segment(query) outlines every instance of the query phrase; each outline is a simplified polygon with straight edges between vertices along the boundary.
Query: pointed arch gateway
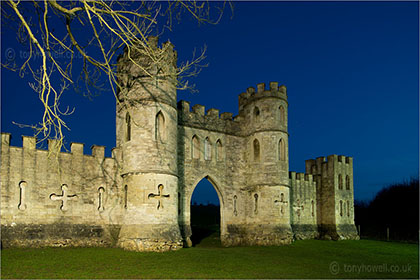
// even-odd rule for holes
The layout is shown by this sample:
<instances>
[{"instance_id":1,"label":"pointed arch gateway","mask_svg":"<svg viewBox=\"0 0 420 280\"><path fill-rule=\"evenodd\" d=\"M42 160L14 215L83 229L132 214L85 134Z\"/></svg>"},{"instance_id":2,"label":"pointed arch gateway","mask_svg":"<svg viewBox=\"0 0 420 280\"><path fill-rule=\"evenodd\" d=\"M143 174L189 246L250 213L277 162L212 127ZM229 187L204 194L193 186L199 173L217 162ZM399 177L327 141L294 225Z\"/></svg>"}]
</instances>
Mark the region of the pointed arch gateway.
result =
<instances>
[{"instance_id":1,"label":"pointed arch gateway","mask_svg":"<svg viewBox=\"0 0 420 280\"><path fill-rule=\"evenodd\" d=\"M216 192L219 204L218 218L219 224L218 229L220 229L219 233L220 237L225 233L224 216L224 200L223 193L221 187L221 183L214 177L210 175L206 175L198 178L188 187L186 186L185 192L181 193L181 214L180 221L182 221L181 231L184 239L184 245L188 247L194 246L197 239L194 239L194 229L192 223L192 208L193 196L197 189L201 187L202 183L206 181L212 186L212 190ZM216 234L215 232L212 233Z\"/></svg>"}]
</instances>

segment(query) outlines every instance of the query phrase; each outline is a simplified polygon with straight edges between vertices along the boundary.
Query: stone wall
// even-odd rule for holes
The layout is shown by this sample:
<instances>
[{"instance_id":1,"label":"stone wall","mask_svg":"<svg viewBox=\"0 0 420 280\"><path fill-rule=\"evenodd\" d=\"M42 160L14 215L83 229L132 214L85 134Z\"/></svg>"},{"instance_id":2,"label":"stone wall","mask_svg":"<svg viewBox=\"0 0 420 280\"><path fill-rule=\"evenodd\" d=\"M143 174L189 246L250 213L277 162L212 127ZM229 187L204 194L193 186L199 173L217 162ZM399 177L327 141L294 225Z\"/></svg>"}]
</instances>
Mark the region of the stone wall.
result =
<instances>
[{"instance_id":1,"label":"stone wall","mask_svg":"<svg viewBox=\"0 0 420 280\"><path fill-rule=\"evenodd\" d=\"M98 146L92 146L92 155L83 155L83 144L71 143L71 152L54 154L53 151L56 144L53 140L49 140L49 150L36 150L36 138L23 136L23 147L16 147L10 146L10 134L1 133L1 215L2 245L6 247L13 246L29 247L34 246L110 246L116 242L123 214L122 199L122 192L116 172L117 168L117 162L115 158L104 158L104 147Z\"/></svg>"},{"instance_id":2,"label":"stone wall","mask_svg":"<svg viewBox=\"0 0 420 280\"><path fill-rule=\"evenodd\" d=\"M289 176L292 195L291 200L291 212L292 217L291 222L294 235L296 239L309 239L318 237L317 218L317 209L316 205L317 201L316 196L316 182L314 182L311 174L297 173L291 171Z\"/></svg>"}]
</instances>

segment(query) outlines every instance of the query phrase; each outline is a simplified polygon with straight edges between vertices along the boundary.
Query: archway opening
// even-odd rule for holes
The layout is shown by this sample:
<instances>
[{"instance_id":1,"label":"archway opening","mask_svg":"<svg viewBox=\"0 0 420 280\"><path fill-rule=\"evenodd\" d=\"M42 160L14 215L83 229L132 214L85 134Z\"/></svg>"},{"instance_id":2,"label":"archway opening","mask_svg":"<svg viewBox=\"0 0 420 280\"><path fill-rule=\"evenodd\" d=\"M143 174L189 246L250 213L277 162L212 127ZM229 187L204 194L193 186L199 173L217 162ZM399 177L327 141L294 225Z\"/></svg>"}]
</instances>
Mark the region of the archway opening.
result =
<instances>
[{"instance_id":1,"label":"archway opening","mask_svg":"<svg viewBox=\"0 0 420 280\"><path fill-rule=\"evenodd\" d=\"M219 198L214 186L207 178L203 178L197 185L192 195L191 202L191 219L190 221L192 233L191 239L193 246L206 247L220 246L220 203Z\"/></svg>"}]
</instances>

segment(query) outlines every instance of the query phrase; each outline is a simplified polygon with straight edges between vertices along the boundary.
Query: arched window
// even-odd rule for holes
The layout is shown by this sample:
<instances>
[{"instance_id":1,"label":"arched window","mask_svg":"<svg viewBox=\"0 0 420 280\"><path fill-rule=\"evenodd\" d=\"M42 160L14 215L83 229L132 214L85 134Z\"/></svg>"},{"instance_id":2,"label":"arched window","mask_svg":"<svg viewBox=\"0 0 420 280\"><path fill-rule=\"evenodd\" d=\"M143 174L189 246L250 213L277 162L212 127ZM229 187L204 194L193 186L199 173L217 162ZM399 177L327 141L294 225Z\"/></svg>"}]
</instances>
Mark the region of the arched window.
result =
<instances>
[{"instance_id":1,"label":"arched window","mask_svg":"<svg viewBox=\"0 0 420 280\"><path fill-rule=\"evenodd\" d=\"M254 116L255 121L259 121L260 117L260 111L258 107L255 107L254 110L253 114Z\"/></svg>"},{"instance_id":2,"label":"arched window","mask_svg":"<svg viewBox=\"0 0 420 280\"><path fill-rule=\"evenodd\" d=\"M314 217L315 207L314 201L312 199L311 204L311 213L312 217Z\"/></svg>"},{"instance_id":3,"label":"arched window","mask_svg":"<svg viewBox=\"0 0 420 280\"><path fill-rule=\"evenodd\" d=\"M211 143L208 136L207 138L206 136L204 144L204 154L205 160L211 160Z\"/></svg>"},{"instance_id":4,"label":"arched window","mask_svg":"<svg viewBox=\"0 0 420 280\"><path fill-rule=\"evenodd\" d=\"M340 200L340 210L339 208L340 212L340 216L343 216L343 202L344 201Z\"/></svg>"},{"instance_id":5,"label":"arched window","mask_svg":"<svg viewBox=\"0 0 420 280\"><path fill-rule=\"evenodd\" d=\"M156 115L155 124L155 140L158 141L164 142L166 139L166 134L165 119L163 114L161 111Z\"/></svg>"},{"instance_id":6,"label":"arched window","mask_svg":"<svg viewBox=\"0 0 420 280\"><path fill-rule=\"evenodd\" d=\"M216 143L216 160L219 161L223 160L223 147L220 139L218 139Z\"/></svg>"},{"instance_id":7,"label":"arched window","mask_svg":"<svg viewBox=\"0 0 420 280\"><path fill-rule=\"evenodd\" d=\"M279 109L279 116L280 124L283 124L281 125L285 124L285 111L283 106L280 106Z\"/></svg>"},{"instance_id":8,"label":"arched window","mask_svg":"<svg viewBox=\"0 0 420 280\"><path fill-rule=\"evenodd\" d=\"M126 114L126 141L130 141L131 139L131 118L128 112Z\"/></svg>"},{"instance_id":9,"label":"arched window","mask_svg":"<svg viewBox=\"0 0 420 280\"><path fill-rule=\"evenodd\" d=\"M286 157L285 156L285 147L284 140L282 139L280 139L278 145L278 156L279 160L284 161Z\"/></svg>"},{"instance_id":10,"label":"arched window","mask_svg":"<svg viewBox=\"0 0 420 280\"><path fill-rule=\"evenodd\" d=\"M338 176L338 187L341 191L343 188L343 183L342 176L340 173Z\"/></svg>"},{"instance_id":11,"label":"arched window","mask_svg":"<svg viewBox=\"0 0 420 280\"><path fill-rule=\"evenodd\" d=\"M345 178L346 182L346 190L350 190L350 178L347 174L346 176L346 180Z\"/></svg>"},{"instance_id":12,"label":"arched window","mask_svg":"<svg viewBox=\"0 0 420 280\"><path fill-rule=\"evenodd\" d=\"M260 159L260 145L258 140L256 138L253 142L253 147L254 157L254 161L259 161Z\"/></svg>"},{"instance_id":13,"label":"arched window","mask_svg":"<svg viewBox=\"0 0 420 280\"><path fill-rule=\"evenodd\" d=\"M195 134L192 139L192 146L191 144L192 149L192 153L191 155L193 159L199 159L200 157L200 145L198 137Z\"/></svg>"}]
</instances>

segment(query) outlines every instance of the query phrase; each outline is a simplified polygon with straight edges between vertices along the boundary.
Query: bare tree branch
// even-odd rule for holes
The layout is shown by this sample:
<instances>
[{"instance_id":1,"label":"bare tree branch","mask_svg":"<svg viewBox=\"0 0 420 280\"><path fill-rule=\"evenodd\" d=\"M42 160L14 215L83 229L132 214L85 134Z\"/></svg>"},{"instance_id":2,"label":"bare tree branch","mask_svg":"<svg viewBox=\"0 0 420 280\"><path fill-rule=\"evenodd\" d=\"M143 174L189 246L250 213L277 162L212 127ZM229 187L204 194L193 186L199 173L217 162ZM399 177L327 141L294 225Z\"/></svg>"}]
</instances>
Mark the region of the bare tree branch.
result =
<instances>
[{"instance_id":1,"label":"bare tree branch","mask_svg":"<svg viewBox=\"0 0 420 280\"><path fill-rule=\"evenodd\" d=\"M2 66L19 72L22 78L28 71L32 76L31 88L38 94L44 109L43 116L38 124L28 126L34 128L36 136L42 136L41 140L52 138L58 138L60 149L64 138L63 129L68 129L63 117L74 112L68 108L64 110L60 110L60 99L71 84L77 89L80 81L84 81L84 95L89 97L93 95L91 89L104 90L100 74L105 75L108 86L118 102L117 91L120 87L116 72L116 59L125 47L129 60L148 76L152 78L157 74L134 59L139 54L146 57L156 65L164 64L165 58L165 46L158 48L153 47L147 39L152 33L159 34L166 29L171 29L174 18L180 20L182 14L189 14L200 23L217 24L220 20L227 2L170 1L166 2L154 1L137 1L127 2L96 0L64 1L49 0L26 2L15 0L8 0L8 8L2 6L2 16L10 22L17 25L16 32L19 41L28 46L29 54L20 67L6 62ZM194 52L192 59L184 62L177 68L177 89L192 89L187 78L197 75L205 65L200 65L205 57L205 46L197 56ZM86 42L72 30L78 28L91 35ZM166 73L162 67L158 77L173 75L173 73ZM81 68L79 78L75 80L74 75L75 68ZM75 64L75 57L82 58L81 66ZM37 18L33 18L33 14L37 14Z\"/></svg>"}]
</instances>

